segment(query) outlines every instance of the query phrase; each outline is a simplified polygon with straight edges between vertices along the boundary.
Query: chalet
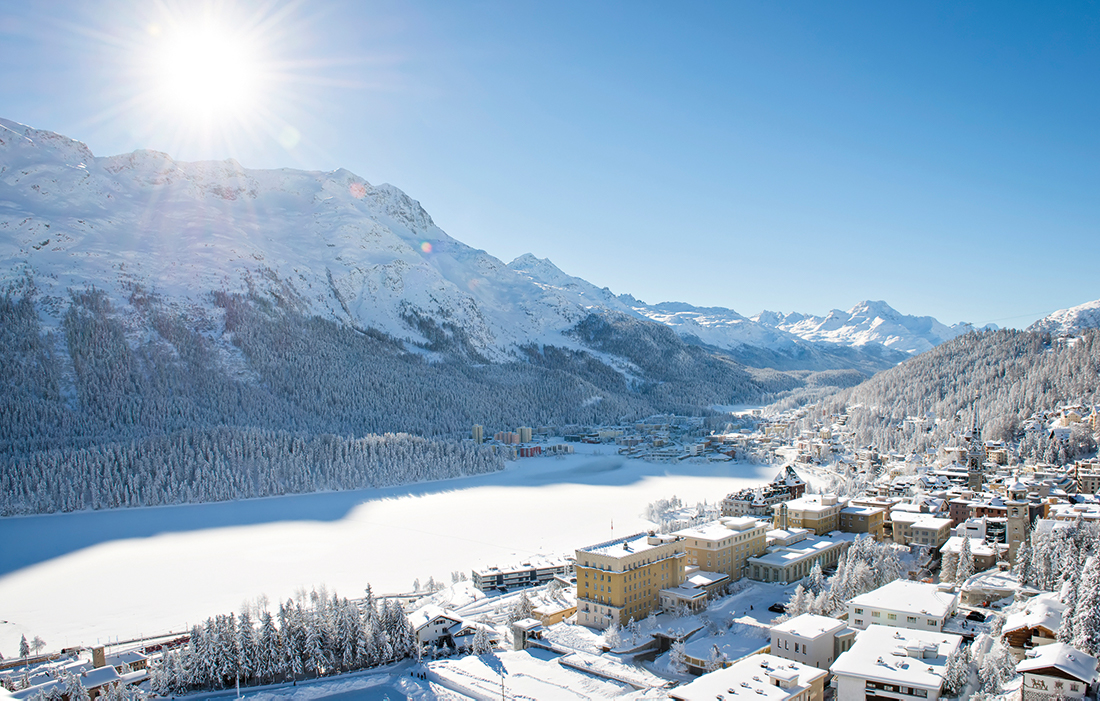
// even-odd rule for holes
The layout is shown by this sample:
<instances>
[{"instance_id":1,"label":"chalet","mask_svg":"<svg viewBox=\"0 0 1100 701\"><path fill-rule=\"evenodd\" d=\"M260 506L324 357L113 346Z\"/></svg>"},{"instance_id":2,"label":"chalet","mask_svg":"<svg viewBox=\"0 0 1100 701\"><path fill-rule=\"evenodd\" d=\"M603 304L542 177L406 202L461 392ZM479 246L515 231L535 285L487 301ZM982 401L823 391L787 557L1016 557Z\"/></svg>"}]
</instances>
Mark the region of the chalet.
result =
<instances>
[{"instance_id":1,"label":"chalet","mask_svg":"<svg viewBox=\"0 0 1100 701\"><path fill-rule=\"evenodd\" d=\"M1059 699L1079 699L1091 694L1097 682L1097 659L1064 643L1055 642L1037 649L1017 665L1017 670L1023 677L1021 688L1023 701Z\"/></svg>"},{"instance_id":2,"label":"chalet","mask_svg":"<svg viewBox=\"0 0 1100 701\"><path fill-rule=\"evenodd\" d=\"M1056 593L1045 593L1034 597L1023 603L1023 608L1006 616L1002 631L1002 637L1008 646L1018 652L1056 642L1058 632L1061 626L1064 613L1067 607L1060 601Z\"/></svg>"},{"instance_id":3,"label":"chalet","mask_svg":"<svg viewBox=\"0 0 1100 701\"><path fill-rule=\"evenodd\" d=\"M463 622L460 617L437 606L426 606L409 615L410 623L413 627L420 645L434 645L439 646L452 643L451 636L451 629Z\"/></svg>"}]
</instances>

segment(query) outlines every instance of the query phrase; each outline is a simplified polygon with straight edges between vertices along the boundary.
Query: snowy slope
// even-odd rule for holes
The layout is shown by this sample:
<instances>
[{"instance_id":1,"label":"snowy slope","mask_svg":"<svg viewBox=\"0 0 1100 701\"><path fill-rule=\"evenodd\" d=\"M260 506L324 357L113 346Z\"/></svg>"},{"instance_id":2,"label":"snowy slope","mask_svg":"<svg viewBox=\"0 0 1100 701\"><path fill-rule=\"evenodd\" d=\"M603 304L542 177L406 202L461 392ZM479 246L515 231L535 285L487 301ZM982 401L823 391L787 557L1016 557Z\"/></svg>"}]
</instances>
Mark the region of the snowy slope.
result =
<instances>
[{"instance_id":1,"label":"snowy slope","mask_svg":"<svg viewBox=\"0 0 1100 701\"><path fill-rule=\"evenodd\" d=\"M374 186L349 171L251 170L233 161L181 163L153 150L99 158L77 140L0 119L0 291L20 292L32 285L53 324L67 306L69 289L104 289L124 314L134 293L151 294L190 319L217 320L222 312L212 304L212 292L249 293L360 329L375 328L397 338L425 343L423 319L451 334L461 333L475 352L494 361L512 358L516 347L532 343L576 347L578 342L566 332L592 313L615 312L668 325L683 338L773 364L774 353L817 361L817 342L858 346L875 343L909 353L920 352L960 332L928 317L903 317L883 303L866 303L824 318L766 313L751 319L725 308L703 308L675 302L649 305L566 274L549 261L527 254L509 264L447 236L415 200L391 185Z\"/></svg>"},{"instance_id":2,"label":"snowy slope","mask_svg":"<svg viewBox=\"0 0 1100 701\"><path fill-rule=\"evenodd\" d=\"M1037 331L1050 333L1054 335L1071 335L1084 329L1093 328L1100 328L1100 299L1073 307L1057 311L1037 321L1028 328L1029 331Z\"/></svg>"},{"instance_id":3,"label":"snowy slope","mask_svg":"<svg viewBox=\"0 0 1100 701\"><path fill-rule=\"evenodd\" d=\"M921 317L901 314L882 301L864 301L846 311L834 310L824 317L811 316L797 313L788 315L766 311L752 318L759 323L788 332L808 341L820 341L855 346L876 343L892 349L914 354L924 352L941 343L974 329L970 324L946 325L929 316Z\"/></svg>"},{"instance_id":4,"label":"snowy slope","mask_svg":"<svg viewBox=\"0 0 1100 701\"><path fill-rule=\"evenodd\" d=\"M420 338L406 319L411 313L461 327L479 352L502 360L514 344L545 342L570 345L559 333L585 317L595 302L582 291L536 284L489 254L462 244L441 231L418 203L391 185L374 186L348 171L249 170L232 161L179 163L160 153L147 151L112 157L95 157L83 143L0 119L0 289L21 289L32 280L39 294L61 311L69 288L98 287L123 307L135 287L154 292L182 310L211 312L210 291L254 292L292 302L300 310L360 327L374 327L399 338ZM602 302L622 308L608 292Z\"/></svg>"}]
</instances>

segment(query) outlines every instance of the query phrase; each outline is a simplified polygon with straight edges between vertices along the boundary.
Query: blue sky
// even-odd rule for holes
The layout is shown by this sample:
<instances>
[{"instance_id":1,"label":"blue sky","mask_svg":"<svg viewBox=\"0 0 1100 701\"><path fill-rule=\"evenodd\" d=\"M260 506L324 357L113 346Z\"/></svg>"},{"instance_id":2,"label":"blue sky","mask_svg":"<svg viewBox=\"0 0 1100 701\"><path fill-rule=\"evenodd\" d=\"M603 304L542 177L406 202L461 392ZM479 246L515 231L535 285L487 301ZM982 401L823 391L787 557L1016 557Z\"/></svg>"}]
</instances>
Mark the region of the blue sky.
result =
<instances>
[{"instance_id":1,"label":"blue sky","mask_svg":"<svg viewBox=\"0 0 1100 701\"><path fill-rule=\"evenodd\" d=\"M101 156L150 147L182 159L235 157L247 167L347 168L375 183L390 182L420 201L448 234L508 261L525 252L549 258L565 271L650 302L669 300L731 307L747 315L765 309L822 313L867 299L884 299L904 313L933 315L942 320L1022 326L1050 311L1100 297L1100 3L1010 3L324 2L141 3L15 3L0 6L0 116L79 138ZM147 58L167 27L211 7L229 29L258 41L268 77L261 108L246 121L200 129L149 105L148 84L157 79Z\"/></svg>"}]
</instances>

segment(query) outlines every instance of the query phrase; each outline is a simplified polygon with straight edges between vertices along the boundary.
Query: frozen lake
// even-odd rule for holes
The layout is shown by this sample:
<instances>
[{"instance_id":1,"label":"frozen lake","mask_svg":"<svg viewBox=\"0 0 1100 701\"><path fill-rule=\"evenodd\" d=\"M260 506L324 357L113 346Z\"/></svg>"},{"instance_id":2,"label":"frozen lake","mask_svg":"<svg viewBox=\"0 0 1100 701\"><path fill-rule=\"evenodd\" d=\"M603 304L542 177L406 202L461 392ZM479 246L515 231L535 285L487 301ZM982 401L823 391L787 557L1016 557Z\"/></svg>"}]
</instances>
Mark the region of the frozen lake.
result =
<instances>
[{"instance_id":1,"label":"frozen lake","mask_svg":"<svg viewBox=\"0 0 1100 701\"><path fill-rule=\"evenodd\" d=\"M224 503L132 509L0 519L0 654L16 656L20 635L41 636L51 649L182 629L213 614L239 610L241 604L265 593L273 602L291 597L297 588L324 584L344 596L359 597L369 582L376 593L408 591L416 578L425 583L430 576L450 582L450 573L494 564L509 565L535 554L571 554L573 549L650 528L641 515L647 503L675 495L687 503L715 502L736 489L770 480L779 468L741 463L684 462L658 465L619 457L610 446L581 446L573 457L523 459L497 474L392 488L283 497Z\"/></svg>"}]
</instances>

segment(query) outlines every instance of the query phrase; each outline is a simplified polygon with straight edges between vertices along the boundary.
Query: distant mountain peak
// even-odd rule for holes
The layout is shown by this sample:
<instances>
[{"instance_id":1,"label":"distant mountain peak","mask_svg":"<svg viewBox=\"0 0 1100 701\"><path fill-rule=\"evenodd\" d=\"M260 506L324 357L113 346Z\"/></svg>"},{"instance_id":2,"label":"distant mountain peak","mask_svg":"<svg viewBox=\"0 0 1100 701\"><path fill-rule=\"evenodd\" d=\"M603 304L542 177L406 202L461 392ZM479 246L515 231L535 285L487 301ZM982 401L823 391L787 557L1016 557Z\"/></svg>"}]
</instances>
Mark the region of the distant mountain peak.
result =
<instances>
[{"instance_id":1,"label":"distant mountain peak","mask_svg":"<svg viewBox=\"0 0 1100 701\"><path fill-rule=\"evenodd\" d=\"M864 300L845 310L834 309L823 317L793 313L789 315L778 312L763 312L753 317L755 321L793 334L807 341L817 341L857 346L874 343L911 354L923 352L970 329L969 327L950 327L929 316L918 317L902 314L882 300Z\"/></svg>"},{"instance_id":2,"label":"distant mountain peak","mask_svg":"<svg viewBox=\"0 0 1100 701\"><path fill-rule=\"evenodd\" d=\"M1056 311L1031 325L1027 330L1045 332L1060 336L1067 335L1072 335L1084 329L1095 328L1100 328L1100 299L1072 307Z\"/></svg>"}]
</instances>

